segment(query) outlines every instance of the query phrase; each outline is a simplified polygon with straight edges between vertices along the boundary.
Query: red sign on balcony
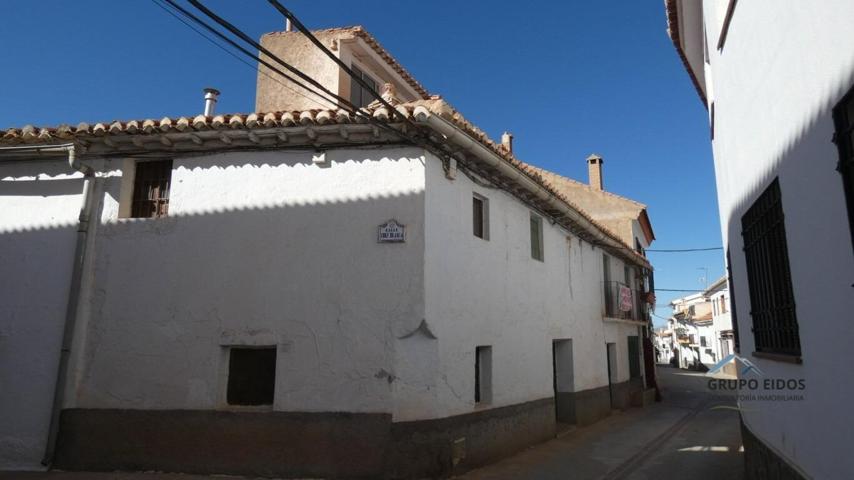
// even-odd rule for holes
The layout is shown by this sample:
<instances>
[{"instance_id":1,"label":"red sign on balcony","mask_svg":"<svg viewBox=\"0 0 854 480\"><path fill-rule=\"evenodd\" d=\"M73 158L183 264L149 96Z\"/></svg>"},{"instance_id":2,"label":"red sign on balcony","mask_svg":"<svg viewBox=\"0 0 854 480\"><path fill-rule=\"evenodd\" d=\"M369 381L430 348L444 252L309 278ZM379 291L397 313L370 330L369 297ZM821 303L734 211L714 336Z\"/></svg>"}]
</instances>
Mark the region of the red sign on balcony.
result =
<instances>
[{"instance_id":1,"label":"red sign on balcony","mask_svg":"<svg viewBox=\"0 0 854 480\"><path fill-rule=\"evenodd\" d=\"M620 306L620 310L626 312L631 311L633 307L632 292L630 288L621 285L619 290Z\"/></svg>"}]
</instances>

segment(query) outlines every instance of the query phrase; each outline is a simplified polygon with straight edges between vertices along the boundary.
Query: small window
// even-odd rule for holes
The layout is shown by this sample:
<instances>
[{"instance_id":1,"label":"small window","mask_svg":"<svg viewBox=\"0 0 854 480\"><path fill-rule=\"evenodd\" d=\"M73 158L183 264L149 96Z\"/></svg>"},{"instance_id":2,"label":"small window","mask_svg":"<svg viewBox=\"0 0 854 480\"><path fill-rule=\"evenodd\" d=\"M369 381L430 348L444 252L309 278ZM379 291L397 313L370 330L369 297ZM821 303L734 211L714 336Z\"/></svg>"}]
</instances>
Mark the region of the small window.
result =
<instances>
[{"instance_id":1,"label":"small window","mask_svg":"<svg viewBox=\"0 0 854 480\"><path fill-rule=\"evenodd\" d=\"M531 252L531 258L541 261L544 261L543 241L543 218L532 213L530 215L530 230Z\"/></svg>"},{"instance_id":2,"label":"small window","mask_svg":"<svg viewBox=\"0 0 854 480\"><path fill-rule=\"evenodd\" d=\"M488 199L475 193L472 200L473 214L472 218L473 222L473 232L474 236L485 240L489 240L489 224L488 219L489 215L488 204Z\"/></svg>"},{"instance_id":3,"label":"small window","mask_svg":"<svg viewBox=\"0 0 854 480\"><path fill-rule=\"evenodd\" d=\"M370 91L377 92L377 82L375 81L369 76L353 65L351 69L357 77L361 78L370 88L371 91L366 90L362 85L354 79L351 79L351 86L350 103L357 108L361 108L366 106L375 100L375 96Z\"/></svg>"},{"instance_id":4,"label":"small window","mask_svg":"<svg viewBox=\"0 0 854 480\"><path fill-rule=\"evenodd\" d=\"M750 302L750 314L752 318L756 352L800 356L801 351L789 262L781 194L778 178L772 182L741 218Z\"/></svg>"},{"instance_id":5,"label":"small window","mask_svg":"<svg viewBox=\"0 0 854 480\"><path fill-rule=\"evenodd\" d=\"M477 346L475 354L475 404L491 403L492 398L492 346Z\"/></svg>"},{"instance_id":6,"label":"small window","mask_svg":"<svg viewBox=\"0 0 854 480\"><path fill-rule=\"evenodd\" d=\"M136 163L131 211L131 216L135 218L152 218L166 216L168 212L172 167L172 160L163 160L161 161L141 161Z\"/></svg>"},{"instance_id":7,"label":"small window","mask_svg":"<svg viewBox=\"0 0 854 480\"><path fill-rule=\"evenodd\" d=\"M700 336L700 345L703 347L707 347L707 340L705 336Z\"/></svg>"},{"instance_id":8,"label":"small window","mask_svg":"<svg viewBox=\"0 0 854 480\"><path fill-rule=\"evenodd\" d=\"M227 393L227 403L231 405L257 406L262 405L272 405L274 399L276 364L276 347L260 348L230 348Z\"/></svg>"}]
</instances>

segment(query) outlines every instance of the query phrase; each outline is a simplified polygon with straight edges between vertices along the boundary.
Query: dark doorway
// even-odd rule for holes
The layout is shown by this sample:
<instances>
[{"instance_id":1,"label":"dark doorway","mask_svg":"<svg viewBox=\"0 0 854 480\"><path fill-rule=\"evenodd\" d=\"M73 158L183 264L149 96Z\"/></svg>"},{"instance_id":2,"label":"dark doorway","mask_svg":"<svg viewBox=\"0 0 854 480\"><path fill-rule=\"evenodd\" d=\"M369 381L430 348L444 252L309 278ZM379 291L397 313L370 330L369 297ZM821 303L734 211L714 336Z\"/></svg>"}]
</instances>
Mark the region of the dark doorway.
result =
<instances>
[{"instance_id":1,"label":"dark doorway","mask_svg":"<svg viewBox=\"0 0 854 480\"><path fill-rule=\"evenodd\" d=\"M611 408L617 408L617 403L615 397L614 383L615 385L617 376L617 368L616 347L616 343L606 343L608 374L608 382Z\"/></svg>"},{"instance_id":2,"label":"dark doorway","mask_svg":"<svg viewBox=\"0 0 854 480\"><path fill-rule=\"evenodd\" d=\"M557 339L553 341L553 383L555 403L555 412L556 418L559 423L576 423L576 417L574 395L574 377L573 362L572 339Z\"/></svg>"}]
</instances>

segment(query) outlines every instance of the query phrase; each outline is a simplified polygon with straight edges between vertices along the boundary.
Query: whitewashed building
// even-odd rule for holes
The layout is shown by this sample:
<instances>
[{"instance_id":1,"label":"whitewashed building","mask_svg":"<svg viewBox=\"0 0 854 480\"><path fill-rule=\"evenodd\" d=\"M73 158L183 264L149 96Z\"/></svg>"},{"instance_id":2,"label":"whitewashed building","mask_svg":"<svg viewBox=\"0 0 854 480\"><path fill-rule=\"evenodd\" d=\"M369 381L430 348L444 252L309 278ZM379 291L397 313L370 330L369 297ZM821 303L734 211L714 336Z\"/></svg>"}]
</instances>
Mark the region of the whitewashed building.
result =
<instances>
[{"instance_id":1,"label":"whitewashed building","mask_svg":"<svg viewBox=\"0 0 854 480\"><path fill-rule=\"evenodd\" d=\"M711 284L703 293L704 297L711 303L712 309L713 337L710 341L718 361L735 352L735 336L730 309L730 303L729 290L726 275Z\"/></svg>"},{"instance_id":2,"label":"whitewashed building","mask_svg":"<svg viewBox=\"0 0 854 480\"><path fill-rule=\"evenodd\" d=\"M854 387L847 372L854 330L854 241L854 142L851 135L854 122L854 3L849 0L791 1L669 0L665 2L670 36L708 113L723 238L728 262L730 303L736 352L760 369L765 380L757 391L741 391L745 394L778 395L776 399L741 404L742 435L749 478L799 478L846 479L854 477L854 419L849 410ZM773 389L780 381L803 381L804 389Z\"/></svg>"},{"instance_id":3,"label":"whitewashed building","mask_svg":"<svg viewBox=\"0 0 854 480\"><path fill-rule=\"evenodd\" d=\"M44 457L51 466L72 470L152 470L282 476L395 478L440 475L482 464L554 435L559 423L589 423L643 399L644 372L641 343L649 324L644 303L650 292L648 259L515 156L509 143L496 144L439 97L431 96L363 29L318 31L319 38L375 85L384 85L384 97L395 109L365 100L330 60L300 46L301 35L289 32L266 35L262 42L294 63L361 107L371 122L340 109L307 105L259 77L257 113L204 115L69 126L10 128L0 136L0 297L0 469L35 469ZM608 279L625 279L613 312Z\"/></svg>"}]
</instances>

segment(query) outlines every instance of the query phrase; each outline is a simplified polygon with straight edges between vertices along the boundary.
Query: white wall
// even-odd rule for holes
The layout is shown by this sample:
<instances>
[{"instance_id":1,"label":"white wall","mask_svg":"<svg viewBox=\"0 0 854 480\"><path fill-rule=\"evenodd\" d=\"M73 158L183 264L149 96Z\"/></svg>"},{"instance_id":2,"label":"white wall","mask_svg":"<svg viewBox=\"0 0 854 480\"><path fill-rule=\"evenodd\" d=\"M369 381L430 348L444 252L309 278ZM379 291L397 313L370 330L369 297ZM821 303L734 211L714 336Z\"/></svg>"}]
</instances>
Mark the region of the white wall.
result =
<instances>
[{"instance_id":1,"label":"white wall","mask_svg":"<svg viewBox=\"0 0 854 480\"><path fill-rule=\"evenodd\" d=\"M60 160L55 162L37 162L0 164L0 292L0 469L39 468L46 440L68 295L82 188L82 176L75 174Z\"/></svg>"},{"instance_id":2,"label":"white wall","mask_svg":"<svg viewBox=\"0 0 854 480\"><path fill-rule=\"evenodd\" d=\"M76 363L82 373L71 403L80 408L202 409L224 407L227 345L276 345L278 350L275 410L379 412L391 411L391 387L387 379L393 368L392 338L415 328L423 317L423 158L417 149L327 151L332 167L321 168L311 163L312 152L232 153L174 160L169 217L158 219L116 219L122 180L115 176L105 185L104 222L98 231L89 327L82 356ZM408 240L402 244L377 244L377 226L392 217L407 226Z\"/></svg>"},{"instance_id":3,"label":"white wall","mask_svg":"<svg viewBox=\"0 0 854 480\"><path fill-rule=\"evenodd\" d=\"M637 326L618 323L607 323L602 321L602 251L544 220L544 262L531 259L529 220L530 208L501 190L479 186L460 172L454 181L446 179L439 160L428 154L426 189L425 309L427 322L438 338L439 368L437 417L471 412L474 408L474 354L476 345L492 345L492 408L552 397L552 340L572 339L575 392L608 385L605 342L614 342L618 345L620 381L628 380L627 335L636 335ZM475 192L489 201L489 241L476 237L472 234L472 197ZM614 280L622 279L622 262L612 257L612 266L619 275Z\"/></svg>"},{"instance_id":4,"label":"white wall","mask_svg":"<svg viewBox=\"0 0 854 480\"><path fill-rule=\"evenodd\" d=\"M853 441L854 417L849 414L854 386L844 371L854 333L852 282L854 261L841 179L835 169L839 154L831 140L834 131L830 110L854 82L854 32L851 28L854 3L848 0L827 0L816 2L758 0L738 3L723 51L711 51L716 117L714 148L716 177L723 238L732 255L733 284L740 334L741 353L757 363L767 377L806 379L805 401L776 403L742 412L745 423L759 438L812 478L844 478L854 473L854 458L848 452ZM779 177L785 220L786 236L804 364L798 365L751 357L754 348L740 218L774 177ZM713 18L726 2L705 2L706 16ZM717 44L718 29L709 30L709 45Z\"/></svg>"},{"instance_id":5,"label":"white wall","mask_svg":"<svg viewBox=\"0 0 854 480\"><path fill-rule=\"evenodd\" d=\"M274 411L389 412L396 421L441 417L474 411L474 348L479 345L492 345L492 400L483 409L552 397L552 340L572 339L572 389L578 391L607 386L606 342L617 343L617 382L628 380L627 335L637 335L638 325L602 321L602 252L544 220L544 263L530 258L529 207L501 191L477 186L461 173L454 182L445 179L438 159L416 148L328 150L329 168L312 164L312 150L217 154L174 159L168 217L157 219L119 219L131 187L132 162L122 158L107 159L100 167L90 268L85 272L82 312L72 353L66 408L179 409L226 409L227 347L237 345L276 345L278 356ZM14 214L2 219L4 287L0 328L0 380L17 388L0 395L1 467L36 467L43 450L65 307L81 181L60 176L66 172L61 161L2 168L2 178L25 178L42 172L54 179L24 185L0 182L1 211ZM489 199L490 233L488 242L472 236L471 199L474 191ZM377 244L377 226L392 217L408 227L404 244ZM622 261L612 256L613 279L622 280Z\"/></svg>"}]
</instances>

